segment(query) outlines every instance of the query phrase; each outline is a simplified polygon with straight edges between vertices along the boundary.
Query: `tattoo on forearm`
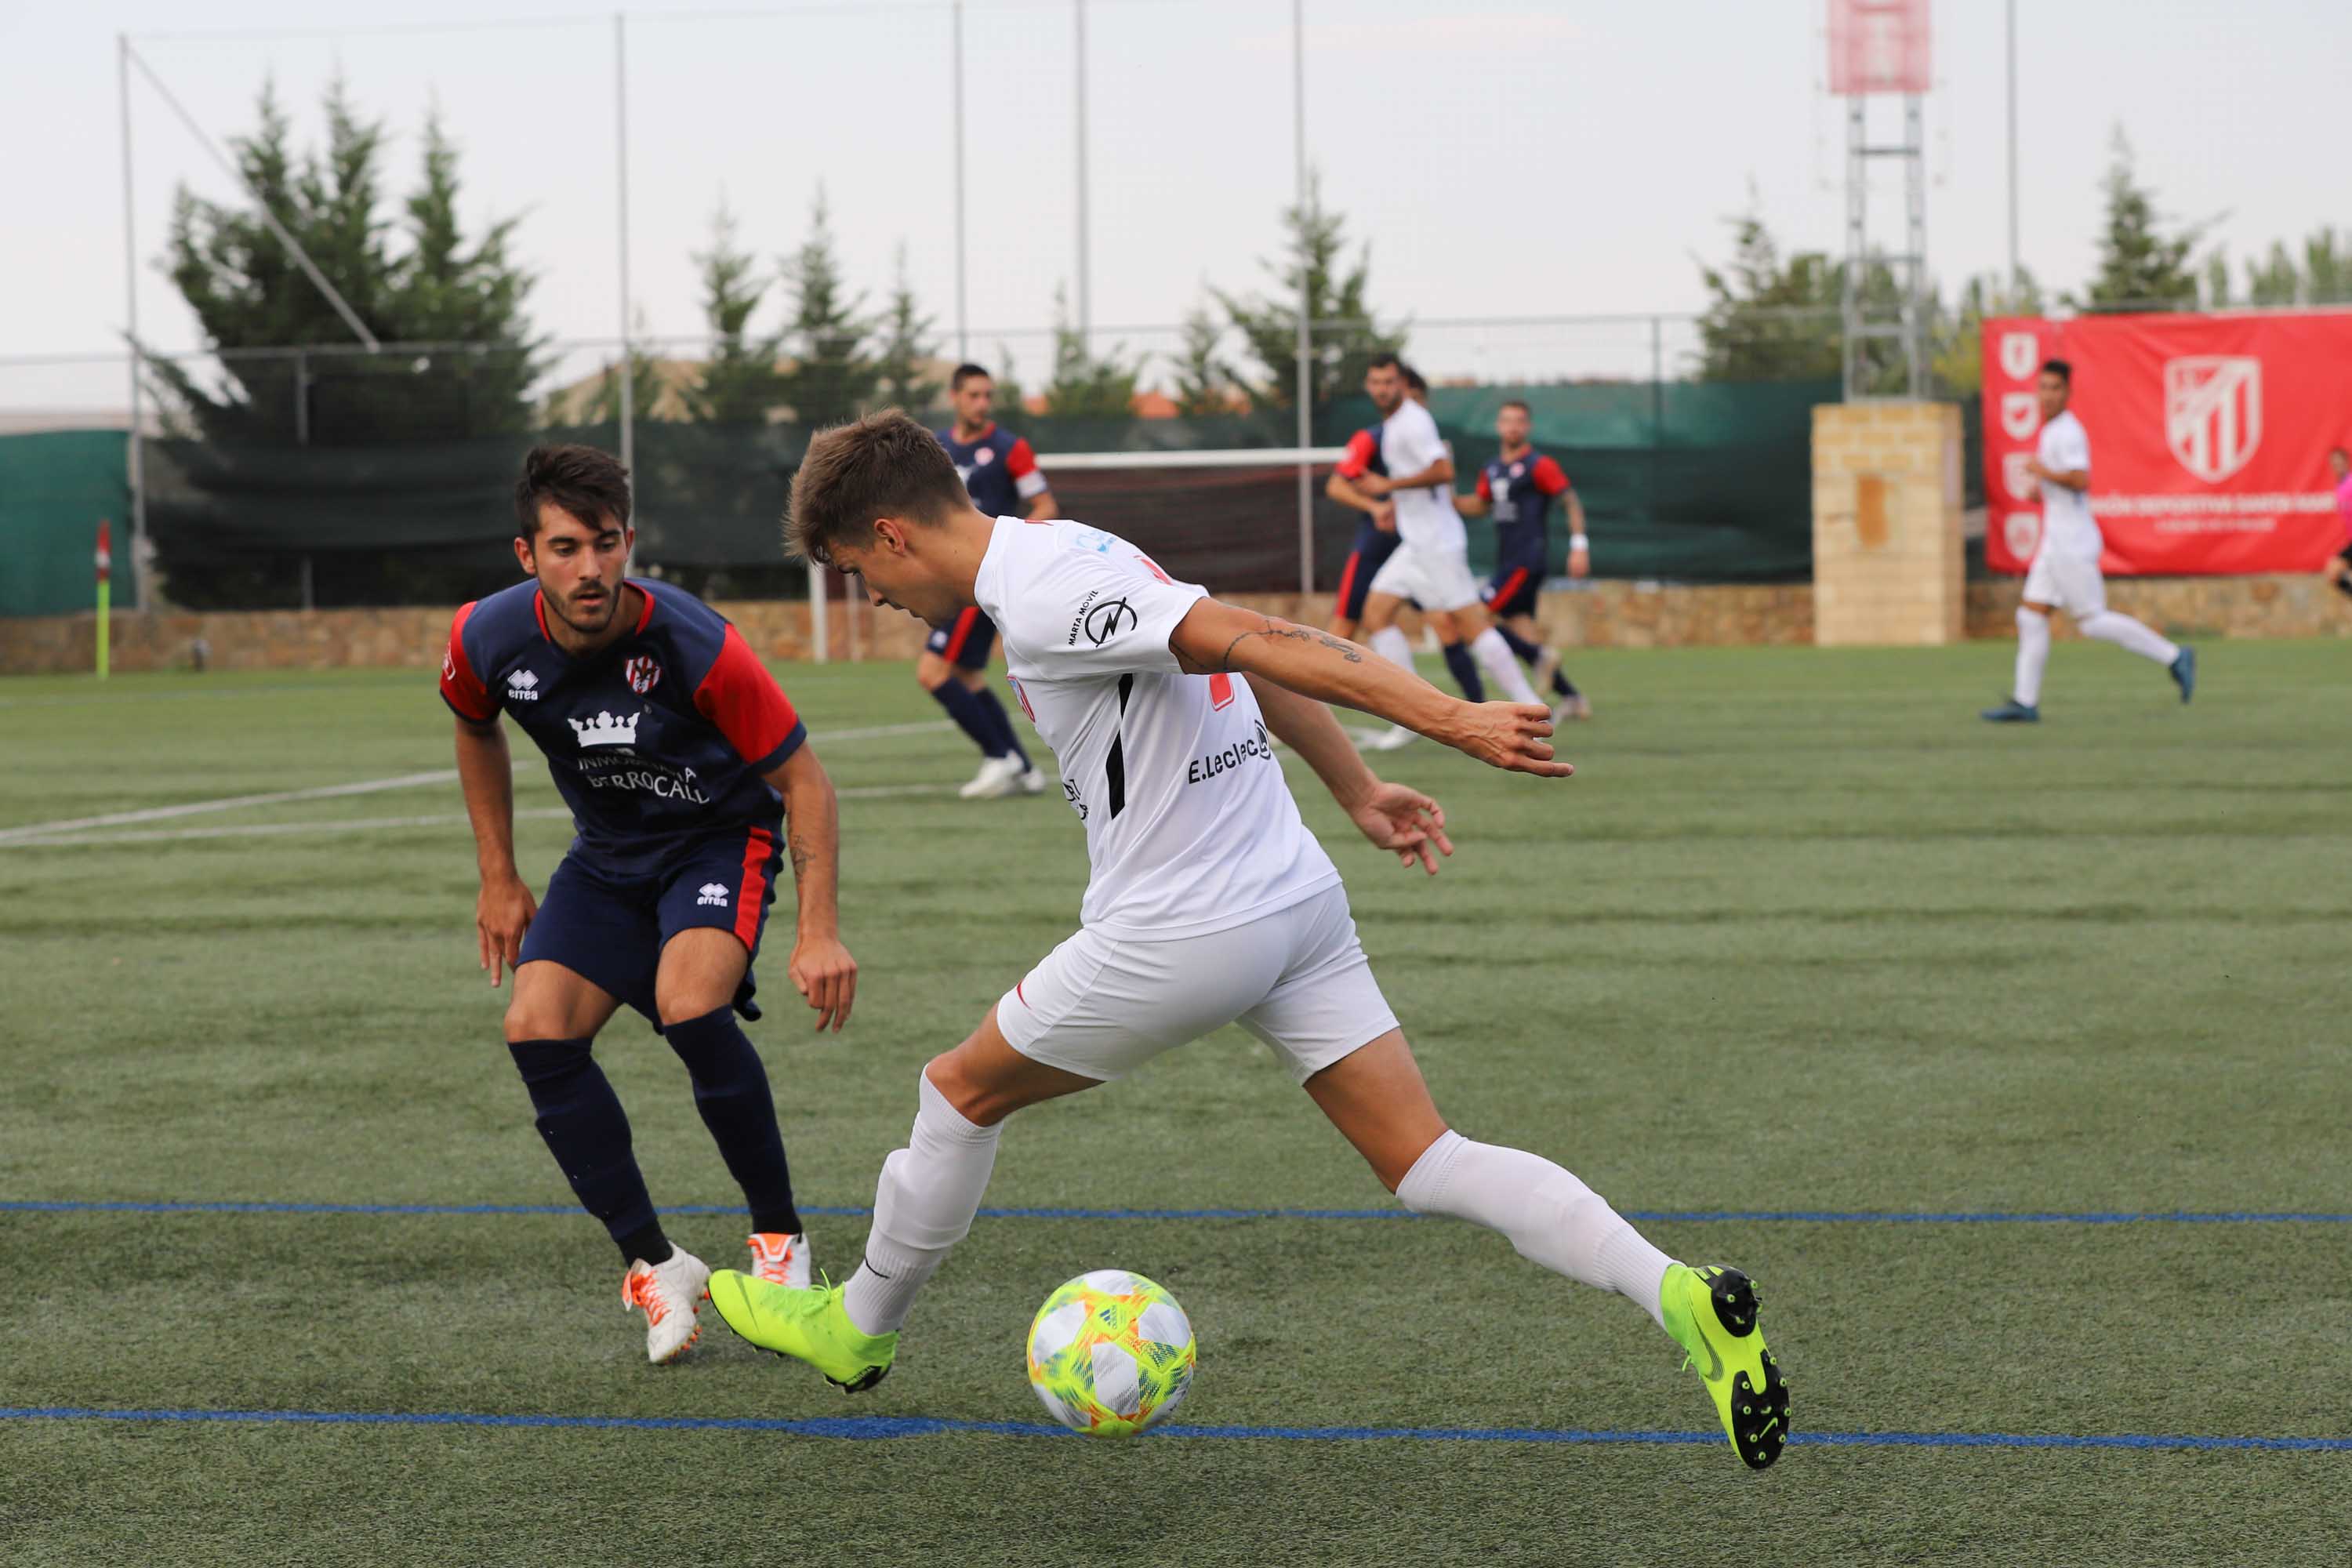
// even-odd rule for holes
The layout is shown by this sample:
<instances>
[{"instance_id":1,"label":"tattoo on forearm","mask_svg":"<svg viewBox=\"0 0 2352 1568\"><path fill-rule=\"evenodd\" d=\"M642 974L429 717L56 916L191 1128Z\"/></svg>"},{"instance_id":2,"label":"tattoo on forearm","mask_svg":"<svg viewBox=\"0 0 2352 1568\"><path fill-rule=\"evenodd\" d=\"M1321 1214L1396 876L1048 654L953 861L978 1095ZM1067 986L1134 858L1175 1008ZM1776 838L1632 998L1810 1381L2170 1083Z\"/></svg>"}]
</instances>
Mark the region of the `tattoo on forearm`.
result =
<instances>
[{"instance_id":1,"label":"tattoo on forearm","mask_svg":"<svg viewBox=\"0 0 2352 1568\"><path fill-rule=\"evenodd\" d=\"M813 849L798 837L788 835L788 851L796 884L804 879L805 874L815 858Z\"/></svg>"},{"instance_id":2,"label":"tattoo on forearm","mask_svg":"<svg viewBox=\"0 0 2352 1568\"><path fill-rule=\"evenodd\" d=\"M1252 637L1280 638L1317 643L1351 663L1362 663L1362 652L1350 643L1321 631L1287 623L1277 623L1268 618L1259 629L1240 634L1231 641L1220 658L1220 668L1229 672L1234 668L1233 658L1234 651L1242 642Z\"/></svg>"}]
</instances>

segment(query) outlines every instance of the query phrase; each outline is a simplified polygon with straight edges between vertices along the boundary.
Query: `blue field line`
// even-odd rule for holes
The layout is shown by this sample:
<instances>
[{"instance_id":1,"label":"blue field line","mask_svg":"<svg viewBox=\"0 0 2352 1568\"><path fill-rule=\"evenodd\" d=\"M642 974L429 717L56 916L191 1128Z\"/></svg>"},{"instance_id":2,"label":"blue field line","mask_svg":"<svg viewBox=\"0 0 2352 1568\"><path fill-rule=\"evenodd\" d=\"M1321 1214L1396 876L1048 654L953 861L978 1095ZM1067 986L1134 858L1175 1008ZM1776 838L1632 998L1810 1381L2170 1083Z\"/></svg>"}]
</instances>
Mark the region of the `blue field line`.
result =
<instances>
[{"instance_id":1,"label":"blue field line","mask_svg":"<svg viewBox=\"0 0 2352 1568\"><path fill-rule=\"evenodd\" d=\"M1723 1222L1895 1225L2007 1224L2051 1225L2205 1224L2352 1224L2352 1213L2286 1211L2095 1211L1628 1210L1624 1217L1639 1222ZM378 1215L571 1215L580 1212L574 1205L511 1204L454 1205L268 1202L182 1202L121 1200L0 1200L0 1213L262 1214ZM1255 1220L1352 1221L1419 1220L1427 1217L1401 1208L1159 1208L1024 1206L982 1208L982 1218L1125 1221L1215 1221ZM688 1216L744 1215L741 1205L681 1205L665 1207L666 1214ZM802 1205L802 1214L827 1217L863 1217L872 1213L866 1205Z\"/></svg>"},{"instance_id":2,"label":"blue field line","mask_svg":"<svg viewBox=\"0 0 2352 1568\"><path fill-rule=\"evenodd\" d=\"M146 1423L201 1423L556 1428L754 1432L848 1440L879 1440L954 1434L1060 1437L1073 1435L1046 1423L890 1416L778 1418L730 1417L653 1417L513 1414L137 1409L59 1406L0 1408L0 1420L94 1420ZM2352 1452L2352 1437L2120 1434L2106 1435L1947 1432L1797 1432L1790 1439L1794 1446L1859 1447L2293 1451ZM1713 1445L1724 1441L1716 1432L1569 1429L1175 1425L1153 1433L1151 1438L1323 1442L1393 1440L1611 1445Z\"/></svg>"}]
</instances>

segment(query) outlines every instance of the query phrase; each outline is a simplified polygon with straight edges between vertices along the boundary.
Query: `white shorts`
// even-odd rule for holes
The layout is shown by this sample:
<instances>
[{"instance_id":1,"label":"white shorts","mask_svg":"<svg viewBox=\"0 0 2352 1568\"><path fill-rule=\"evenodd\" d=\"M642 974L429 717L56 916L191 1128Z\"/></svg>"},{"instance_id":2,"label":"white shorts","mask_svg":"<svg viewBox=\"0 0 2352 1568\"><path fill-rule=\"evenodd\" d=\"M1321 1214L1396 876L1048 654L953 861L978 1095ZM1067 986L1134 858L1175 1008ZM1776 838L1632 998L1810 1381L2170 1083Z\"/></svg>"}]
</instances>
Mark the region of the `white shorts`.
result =
<instances>
[{"instance_id":1,"label":"white shorts","mask_svg":"<svg viewBox=\"0 0 2352 1568\"><path fill-rule=\"evenodd\" d=\"M1450 612L1482 603L1478 584L1467 562L1466 548L1444 550L1406 543L1402 543L1373 576L1369 592L1377 595L1390 595L1414 601L1423 610Z\"/></svg>"},{"instance_id":2,"label":"white shorts","mask_svg":"<svg viewBox=\"0 0 2352 1568\"><path fill-rule=\"evenodd\" d=\"M2022 599L2029 603L2057 605L2077 620L2105 610L2105 582L2097 562L2056 558L2045 548L2032 563L2024 583Z\"/></svg>"},{"instance_id":3,"label":"white shorts","mask_svg":"<svg viewBox=\"0 0 2352 1568\"><path fill-rule=\"evenodd\" d=\"M1400 1026L1370 970L1341 886L1333 885L1292 906L1223 931L1166 941L1119 940L1083 928L1055 949L997 1004L997 1022L1009 1044L1033 1060L1100 1081L1123 1077L1161 1053L1235 1021L1272 1048L1300 1082Z\"/></svg>"}]
</instances>

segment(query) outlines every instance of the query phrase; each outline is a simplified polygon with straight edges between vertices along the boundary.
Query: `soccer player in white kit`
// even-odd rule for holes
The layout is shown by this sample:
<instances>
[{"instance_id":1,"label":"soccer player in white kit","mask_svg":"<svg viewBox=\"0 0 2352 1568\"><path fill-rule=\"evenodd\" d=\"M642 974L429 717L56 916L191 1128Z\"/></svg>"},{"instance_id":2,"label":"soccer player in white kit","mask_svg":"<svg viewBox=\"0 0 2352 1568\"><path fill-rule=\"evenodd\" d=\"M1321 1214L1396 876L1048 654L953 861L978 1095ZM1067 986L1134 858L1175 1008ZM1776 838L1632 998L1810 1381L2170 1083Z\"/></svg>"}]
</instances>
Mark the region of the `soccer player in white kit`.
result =
<instances>
[{"instance_id":1,"label":"soccer player in white kit","mask_svg":"<svg viewBox=\"0 0 2352 1568\"><path fill-rule=\"evenodd\" d=\"M844 1287L792 1289L728 1270L711 1277L711 1300L731 1329L756 1345L805 1361L852 1392L885 1375L917 1292L971 1226L991 1173L1003 1121L1019 1109L1126 1075L1162 1052L1236 1021L1264 1042L1409 1209L1485 1224L1546 1268L1630 1298L1677 1341L1707 1384L1727 1436L1749 1467L1771 1464L1788 1433L1787 1384L1765 1348L1748 1278L1714 1265L1688 1268L1661 1253L1580 1179L1548 1159L1463 1138L1439 1114L1358 940L1338 869L1300 818L1272 743L1276 736L1308 763L1372 844L1433 873L1451 847L1435 801L1370 773L1325 703L1370 711L1502 769L1561 778L1541 704L1464 702L1349 641L1211 599L1202 587L1176 582L1122 538L1083 523L989 517L973 507L942 449L921 426L894 409L819 435L795 479L786 534L792 552L862 574L869 598L939 624L975 603L1000 626L1016 692L1057 759L1066 799L1083 823L1092 868L1078 930L1002 996L967 1039L926 1065L910 1140L885 1161L862 1265Z\"/></svg>"},{"instance_id":2,"label":"soccer player in white kit","mask_svg":"<svg viewBox=\"0 0 2352 1568\"><path fill-rule=\"evenodd\" d=\"M2105 542L2087 501L2091 457L2087 433L2070 409L2071 365L2053 358L2042 366L2036 387L2042 418L2036 456L2025 468L2040 483L2043 517L2040 544L2027 575L2016 619L2020 636L2013 688L2010 700L1979 715L1992 722L2038 722L2040 689L2051 643L2048 616L2055 607L2066 609L2084 636L2105 640L2165 666L2187 703L2193 694L2196 677L2195 650L2172 643L2137 619L2107 608L2100 560Z\"/></svg>"},{"instance_id":3,"label":"soccer player in white kit","mask_svg":"<svg viewBox=\"0 0 2352 1568\"><path fill-rule=\"evenodd\" d=\"M1474 660L1515 701L1532 704L1538 700L1507 643L1492 626L1468 561L1466 530L1453 500L1454 464L1432 414L1408 394L1405 368L1394 354L1381 354L1368 365L1364 386L1382 417L1381 446L1382 474L1366 473L1351 480L1358 491L1392 502L1398 545L1372 579L1360 626L1367 642L1381 648L1399 610L1408 602L1418 605L1459 679ZM1389 751L1412 741L1412 731L1400 725L1373 745Z\"/></svg>"}]
</instances>

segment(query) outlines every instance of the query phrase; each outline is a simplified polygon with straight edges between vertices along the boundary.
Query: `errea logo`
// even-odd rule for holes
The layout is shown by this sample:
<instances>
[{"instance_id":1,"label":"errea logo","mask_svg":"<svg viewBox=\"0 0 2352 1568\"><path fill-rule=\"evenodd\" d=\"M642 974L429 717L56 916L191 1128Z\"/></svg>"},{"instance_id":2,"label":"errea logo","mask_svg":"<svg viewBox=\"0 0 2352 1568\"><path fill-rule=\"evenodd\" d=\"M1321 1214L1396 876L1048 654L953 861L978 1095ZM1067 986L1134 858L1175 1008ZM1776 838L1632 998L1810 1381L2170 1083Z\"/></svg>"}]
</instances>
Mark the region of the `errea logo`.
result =
<instances>
[{"instance_id":1,"label":"errea logo","mask_svg":"<svg viewBox=\"0 0 2352 1568\"><path fill-rule=\"evenodd\" d=\"M715 906L722 909L729 907L729 889L723 885L713 882L702 885L698 890L698 906Z\"/></svg>"},{"instance_id":2,"label":"errea logo","mask_svg":"<svg viewBox=\"0 0 2352 1568\"><path fill-rule=\"evenodd\" d=\"M539 678L530 669L518 669L509 676L508 696L510 700L520 702L533 702L539 700L540 694L538 690Z\"/></svg>"}]
</instances>

